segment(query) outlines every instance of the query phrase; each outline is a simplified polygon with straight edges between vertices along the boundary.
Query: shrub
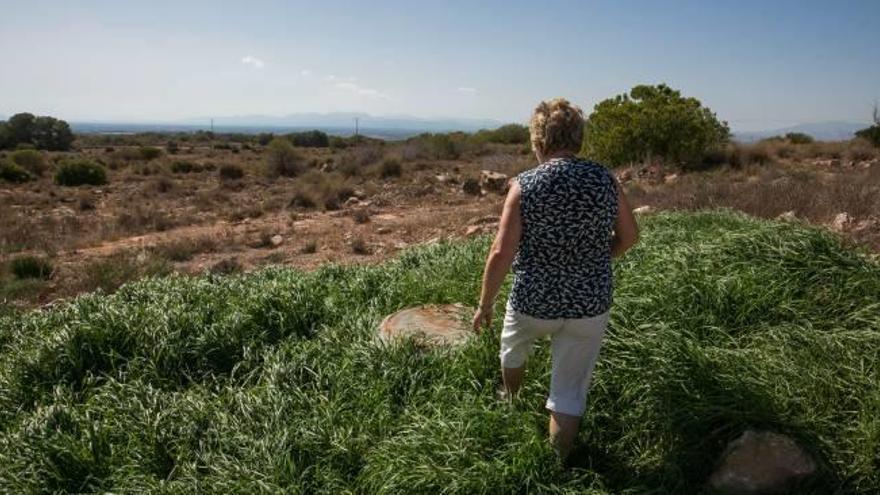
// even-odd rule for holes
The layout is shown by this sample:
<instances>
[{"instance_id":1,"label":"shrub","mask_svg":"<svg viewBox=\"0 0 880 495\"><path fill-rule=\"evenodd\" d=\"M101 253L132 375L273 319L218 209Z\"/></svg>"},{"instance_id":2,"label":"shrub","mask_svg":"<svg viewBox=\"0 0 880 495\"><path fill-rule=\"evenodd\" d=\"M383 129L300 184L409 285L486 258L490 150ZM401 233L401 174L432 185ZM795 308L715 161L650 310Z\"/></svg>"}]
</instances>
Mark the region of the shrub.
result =
<instances>
[{"instance_id":1,"label":"shrub","mask_svg":"<svg viewBox=\"0 0 880 495\"><path fill-rule=\"evenodd\" d=\"M337 210L346 199L354 194L354 190L350 180L338 173L324 173L312 170L298 178L295 187L295 192L290 206L305 208L310 208L320 205L329 210Z\"/></svg>"},{"instance_id":2,"label":"shrub","mask_svg":"<svg viewBox=\"0 0 880 495\"><path fill-rule=\"evenodd\" d=\"M870 142L875 146L880 146L880 125L875 125L868 128L860 130L856 132L856 136L860 138L864 139Z\"/></svg>"},{"instance_id":3,"label":"shrub","mask_svg":"<svg viewBox=\"0 0 880 495\"><path fill-rule=\"evenodd\" d=\"M369 212L365 209L357 209L352 212L352 217L355 223L360 224L370 223L370 216Z\"/></svg>"},{"instance_id":4,"label":"shrub","mask_svg":"<svg viewBox=\"0 0 880 495\"><path fill-rule=\"evenodd\" d=\"M224 180L238 180L244 177L245 174L243 168L239 166L234 164L225 164L220 167L218 172L221 179Z\"/></svg>"},{"instance_id":5,"label":"shrub","mask_svg":"<svg viewBox=\"0 0 880 495\"><path fill-rule=\"evenodd\" d=\"M173 173L183 174L196 172L200 172L204 169L201 165L188 161L179 160L172 163L170 168Z\"/></svg>"},{"instance_id":6,"label":"shrub","mask_svg":"<svg viewBox=\"0 0 880 495\"><path fill-rule=\"evenodd\" d=\"M797 132L790 132L785 135L784 139L793 144L809 144L814 142L814 138L808 134Z\"/></svg>"},{"instance_id":7,"label":"shrub","mask_svg":"<svg viewBox=\"0 0 880 495\"><path fill-rule=\"evenodd\" d=\"M657 86L640 85L633 88L629 94L623 94L603 101L596 105L586 124L583 152L591 158L615 166L649 160L659 159L671 164L686 166L698 164L704 153L727 142L730 134L727 124L718 120L713 112L696 99L682 96L680 92L662 84Z\"/></svg>"},{"instance_id":8,"label":"shrub","mask_svg":"<svg viewBox=\"0 0 880 495\"><path fill-rule=\"evenodd\" d=\"M294 145L300 147L306 147L325 148L329 146L329 138L327 134L318 130L312 130L303 132L291 133L286 136L289 141Z\"/></svg>"},{"instance_id":9,"label":"shrub","mask_svg":"<svg viewBox=\"0 0 880 495\"><path fill-rule=\"evenodd\" d=\"M34 256L23 256L11 260L11 271L17 279L50 279L53 272L53 268L51 264L48 260Z\"/></svg>"},{"instance_id":10,"label":"shrub","mask_svg":"<svg viewBox=\"0 0 880 495\"><path fill-rule=\"evenodd\" d=\"M530 132L527 126L519 124L508 124L493 130L481 130L474 135L474 140L478 142L486 142L504 144L530 144Z\"/></svg>"},{"instance_id":11,"label":"shrub","mask_svg":"<svg viewBox=\"0 0 880 495\"><path fill-rule=\"evenodd\" d=\"M0 179L1 179L7 182L16 183L21 183L29 181L31 179L31 175L22 167L10 160L0 161Z\"/></svg>"},{"instance_id":12,"label":"shrub","mask_svg":"<svg viewBox=\"0 0 880 495\"><path fill-rule=\"evenodd\" d=\"M41 153L35 150L18 150L11 153L10 157L11 161L27 170L27 171L35 176L42 176L45 171L47 170L48 166L44 157Z\"/></svg>"},{"instance_id":13,"label":"shrub","mask_svg":"<svg viewBox=\"0 0 880 495\"><path fill-rule=\"evenodd\" d=\"M63 186L98 185L102 185L107 183L106 171L103 166L88 159L71 159L61 163L57 169L54 177L56 184Z\"/></svg>"},{"instance_id":14,"label":"shrub","mask_svg":"<svg viewBox=\"0 0 880 495\"><path fill-rule=\"evenodd\" d=\"M379 166L379 174L381 178L401 177L402 173L402 167L399 161L395 159L387 159Z\"/></svg>"},{"instance_id":15,"label":"shrub","mask_svg":"<svg viewBox=\"0 0 880 495\"><path fill-rule=\"evenodd\" d=\"M139 157L143 160L148 161L159 158L162 154L162 149L155 147L139 147L138 150Z\"/></svg>"},{"instance_id":16,"label":"shrub","mask_svg":"<svg viewBox=\"0 0 880 495\"><path fill-rule=\"evenodd\" d=\"M301 173L303 166L302 158L288 139L280 138L275 138L268 144L267 165L267 174L271 177L276 177L280 176L291 177L297 176Z\"/></svg>"}]
</instances>

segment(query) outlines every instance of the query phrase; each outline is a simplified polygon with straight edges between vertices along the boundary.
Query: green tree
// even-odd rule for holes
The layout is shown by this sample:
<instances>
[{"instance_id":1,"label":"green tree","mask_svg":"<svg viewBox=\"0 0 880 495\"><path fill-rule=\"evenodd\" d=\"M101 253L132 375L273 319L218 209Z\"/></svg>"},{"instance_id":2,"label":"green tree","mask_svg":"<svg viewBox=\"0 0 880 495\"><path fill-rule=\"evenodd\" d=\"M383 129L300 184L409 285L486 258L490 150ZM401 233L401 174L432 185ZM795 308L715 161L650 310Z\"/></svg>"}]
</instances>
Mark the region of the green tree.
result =
<instances>
[{"instance_id":1,"label":"green tree","mask_svg":"<svg viewBox=\"0 0 880 495\"><path fill-rule=\"evenodd\" d=\"M267 174L271 177L276 177L280 176L293 177L299 174L303 168L302 158L288 139L277 137L268 144L267 163Z\"/></svg>"},{"instance_id":2,"label":"green tree","mask_svg":"<svg viewBox=\"0 0 880 495\"><path fill-rule=\"evenodd\" d=\"M660 83L656 86L640 85L633 88L630 92L607 99L596 105L586 124L583 151L588 157L616 166L651 159L660 159L667 163L685 166L693 166L699 163L704 153L729 141L730 132L726 122L719 121L714 113L695 98L682 96L680 92Z\"/></svg>"},{"instance_id":3,"label":"green tree","mask_svg":"<svg viewBox=\"0 0 880 495\"><path fill-rule=\"evenodd\" d=\"M9 146L13 147L21 143L28 143L32 144L31 140L33 135L34 123L36 118L33 114L27 113L18 113L9 118L7 124L9 135Z\"/></svg>"},{"instance_id":4,"label":"green tree","mask_svg":"<svg viewBox=\"0 0 880 495\"><path fill-rule=\"evenodd\" d=\"M873 112L873 117L874 125L856 132L856 136L868 140L876 146L880 146L880 108L876 103Z\"/></svg>"},{"instance_id":5,"label":"green tree","mask_svg":"<svg viewBox=\"0 0 880 495\"><path fill-rule=\"evenodd\" d=\"M69 150L75 138L67 122L48 116L37 117L29 113L19 113L11 117L2 127L0 131L0 148L13 148L19 145L30 145L38 149L57 151Z\"/></svg>"}]
</instances>

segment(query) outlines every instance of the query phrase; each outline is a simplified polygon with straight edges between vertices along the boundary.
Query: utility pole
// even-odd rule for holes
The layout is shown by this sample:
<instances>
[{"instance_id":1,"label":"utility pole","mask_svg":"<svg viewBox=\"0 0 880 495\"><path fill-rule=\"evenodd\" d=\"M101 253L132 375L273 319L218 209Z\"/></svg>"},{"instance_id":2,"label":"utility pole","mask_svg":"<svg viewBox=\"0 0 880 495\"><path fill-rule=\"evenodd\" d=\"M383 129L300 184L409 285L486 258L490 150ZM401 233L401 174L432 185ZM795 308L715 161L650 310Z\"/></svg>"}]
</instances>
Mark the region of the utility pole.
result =
<instances>
[{"instance_id":1,"label":"utility pole","mask_svg":"<svg viewBox=\"0 0 880 495\"><path fill-rule=\"evenodd\" d=\"M356 117L354 118L355 122L355 138L357 139L359 136L359 117Z\"/></svg>"},{"instance_id":2,"label":"utility pole","mask_svg":"<svg viewBox=\"0 0 880 495\"><path fill-rule=\"evenodd\" d=\"M214 132L214 120L212 117L210 120L211 133L213 134Z\"/></svg>"}]
</instances>

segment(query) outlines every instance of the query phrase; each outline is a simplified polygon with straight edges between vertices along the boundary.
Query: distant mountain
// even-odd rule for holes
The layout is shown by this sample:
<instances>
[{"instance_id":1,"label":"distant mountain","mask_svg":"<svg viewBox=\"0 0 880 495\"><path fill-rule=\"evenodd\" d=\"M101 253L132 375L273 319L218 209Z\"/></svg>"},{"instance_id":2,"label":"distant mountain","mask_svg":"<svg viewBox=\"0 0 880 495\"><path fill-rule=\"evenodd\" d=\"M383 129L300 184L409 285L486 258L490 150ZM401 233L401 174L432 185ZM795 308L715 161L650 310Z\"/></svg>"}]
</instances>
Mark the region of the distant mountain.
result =
<instances>
[{"instance_id":1,"label":"distant mountain","mask_svg":"<svg viewBox=\"0 0 880 495\"><path fill-rule=\"evenodd\" d=\"M355 119L358 119L358 131L363 135L388 139L402 139L425 132L476 131L482 129L492 129L502 126L502 122L490 119L445 118L421 118L409 116L374 116L364 113L304 113L284 116L254 115L213 117L214 130L218 132L236 132L249 133L272 132L278 133L317 129L335 135L352 135L355 130ZM211 128L211 117L202 117L170 122L132 123L120 122L72 122L73 131L83 133L183 132L192 132L198 130L207 130Z\"/></svg>"},{"instance_id":2,"label":"distant mountain","mask_svg":"<svg viewBox=\"0 0 880 495\"><path fill-rule=\"evenodd\" d=\"M827 141L832 141L847 140L853 138L856 131L863 129L871 125L867 123L862 123L835 121L828 122L808 123L782 128L769 130L748 132L735 132L734 137L737 141L746 142L751 142L770 137L784 135L791 132L797 132L807 134L818 140Z\"/></svg>"}]
</instances>

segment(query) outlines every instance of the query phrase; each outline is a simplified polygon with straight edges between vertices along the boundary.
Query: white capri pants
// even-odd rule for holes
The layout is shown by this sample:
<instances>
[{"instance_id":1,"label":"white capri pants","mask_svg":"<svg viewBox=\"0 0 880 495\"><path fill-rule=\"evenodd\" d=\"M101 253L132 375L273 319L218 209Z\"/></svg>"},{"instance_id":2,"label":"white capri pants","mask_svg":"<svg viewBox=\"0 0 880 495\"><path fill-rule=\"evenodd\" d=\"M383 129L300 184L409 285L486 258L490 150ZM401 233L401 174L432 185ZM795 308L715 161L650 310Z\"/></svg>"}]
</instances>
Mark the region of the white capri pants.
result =
<instances>
[{"instance_id":1,"label":"white capri pants","mask_svg":"<svg viewBox=\"0 0 880 495\"><path fill-rule=\"evenodd\" d=\"M533 343L539 338L551 335L552 357L552 369L550 391L545 407L551 411L573 416L582 416L586 407L586 399L591 380L592 372L597 360L609 317L609 312L597 316L578 319L539 319L514 311L508 300L502 331L500 357L502 366L506 368L518 368L524 366L528 358L533 352Z\"/></svg>"}]
</instances>

